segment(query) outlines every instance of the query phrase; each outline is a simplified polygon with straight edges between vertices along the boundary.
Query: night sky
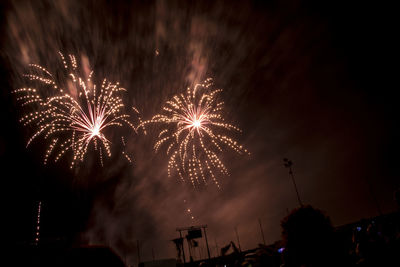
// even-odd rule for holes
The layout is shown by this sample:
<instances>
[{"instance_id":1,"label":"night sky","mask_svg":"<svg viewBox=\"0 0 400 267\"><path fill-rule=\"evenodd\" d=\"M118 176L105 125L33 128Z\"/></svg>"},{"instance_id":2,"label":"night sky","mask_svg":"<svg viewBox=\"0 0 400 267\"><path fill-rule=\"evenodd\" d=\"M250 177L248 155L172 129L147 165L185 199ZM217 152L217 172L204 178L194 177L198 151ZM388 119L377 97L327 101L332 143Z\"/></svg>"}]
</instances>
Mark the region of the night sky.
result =
<instances>
[{"instance_id":1,"label":"night sky","mask_svg":"<svg viewBox=\"0 0 400 267\"><path fill-rule=\"evenodd\" d=\"M217 248L236 240L234 228L238 230L242 249L254 248L262 242L258 222L260 218L267 244L280 239L280 221L289 211L298 206L295 190L281 159L288 158L294 162L293 169L302 201L326 211L335 226L378 215L378 206L384 214L396 210L393 193L400 185L397 169L399 141L397 83L391 82L396 78L393 40L396 33L391 7L329 0L323 5L316 1L204 1L1 1L1 75L1 135L0 139L2 214L10 244L23 244L32 240L36 201L42 200L42 240L66 240L72 244L104 244L112 247L129 262L137 262L136 246L138 239L142 245L142 260L151 260L153 250L156 258L175 257L175 248L170 240L177 237L176 227L207 224L209 240L213 256ZM123 135L127 141L127 149L134 159L132 166L124 159L116 144L111 158L106 158L102 168L94 151L90 151L86 161L73 171L69 169L70 153L59 162L43 166L43 157L49 141L39 138L26 149L26 143L34 129L23 126L17 122L24 113L11 91L25 86L24 74L28 63L37 63L55 72L59 60L57 51L88 59L96 77L117 81L128 90L123 99L127 108L134 106L140 110L143 119L149 119L161 110L163 103L190 86L212 77L216 87L224 90L220 97L224 100L226 120L240 127L244 131L234 137L251 152L250 156L234 154L228 149L220 154L232 174L228 177L220 177L222 191L212 185L194 190L189 183L183 184L176 177L168 178L165 150L155 153L152 148L157 136L157 126L150 127L147 135L127 129L110 130L106 134L114 141Z\"/></svg>"}]
</instances>

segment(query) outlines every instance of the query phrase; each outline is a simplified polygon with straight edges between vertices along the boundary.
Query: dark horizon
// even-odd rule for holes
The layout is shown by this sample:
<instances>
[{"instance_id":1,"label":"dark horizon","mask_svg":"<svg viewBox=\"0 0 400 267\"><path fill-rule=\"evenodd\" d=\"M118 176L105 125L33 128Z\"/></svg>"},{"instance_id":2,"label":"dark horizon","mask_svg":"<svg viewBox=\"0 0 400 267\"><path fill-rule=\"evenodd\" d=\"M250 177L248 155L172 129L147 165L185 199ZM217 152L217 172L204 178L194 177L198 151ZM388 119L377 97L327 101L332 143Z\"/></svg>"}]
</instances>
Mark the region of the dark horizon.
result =
<instances>
[{"instance_id":1,"label":"dark horizon","mask_svg":"<svg viewBox=\"0 0 400 267\"><path fill-rule=\"evenodd\" d=\"M1 25L1 133L2 191L8 238L16 244L32 239L36 200L42 200L42 238L64 237L74 243L107 244L134 263L137 240L142 240L145 251L155 250L157 258L174 257L176 252L171 239L178 237L177 227L207 224L209 242L220 247L236 239L234 228L238 228L242 249L250 249L262 242L258 220L261 219L267 245L280 239L280 221L289 211L298 206L297 196L282 158L293 160L293 169L301 200L327 212L335 227L378 215L377 202L383 214L397 210L392 193L400 187L397 166L399 138L398 109L392 65L394 50L394 16L390 7L363 3L292 1L287 5L276 1L228 2L128 2L124 1L18 2L4 1L0 3ZM29 62L54 69L58 51L87 58L97 78L118 81L127 91L124 101L127 107L137 106L145 120L159 112L164 102L194 84L212 76L216 88L222 88L226 119L241 128L243 132L234 137L251 152L251 156L239 156L226 149L221 155L232 176L221 177L222 191L212 185L196 190L174 178L167 178L165 150L155 153L152 148L158 131L153 126L147 135L126 130L107 133L115 140L122 134L127 138L128 148L135 161L130 166L117 151L100 167L96 153L90 153L81 168L70 171L67 154L60 162L43 165L43 158L49 141L40 138L26 148L32 129L17 122L24 113L11 92L25 85L21 76ZM142 255L143 260L152 258L151 252Z\"/></svg>"}]
</instances>

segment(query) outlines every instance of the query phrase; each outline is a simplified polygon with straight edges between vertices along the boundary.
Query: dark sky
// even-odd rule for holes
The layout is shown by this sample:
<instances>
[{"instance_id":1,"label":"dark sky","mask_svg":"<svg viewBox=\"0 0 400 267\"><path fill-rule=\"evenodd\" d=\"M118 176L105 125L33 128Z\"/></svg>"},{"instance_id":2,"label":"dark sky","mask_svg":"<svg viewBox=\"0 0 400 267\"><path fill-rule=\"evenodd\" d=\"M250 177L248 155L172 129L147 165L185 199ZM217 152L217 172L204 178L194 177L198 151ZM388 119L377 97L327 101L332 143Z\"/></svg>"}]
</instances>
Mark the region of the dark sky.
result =
<instances>
[{"instance_id":1,"label":"dark sky","mask_svg":"<svg viewBox=\"0 0 400 267\"><path fill-rule=\"evenodd\" d=\"M2 1L1 6L1 130L0 147L2 170L1 187L9 236L18 244L31 240L36 200L43 200L42 239L66 238L77 244L108 244L133 263L136 259L136 240L141 240L144 260L150 260L152 247L157 258L174 257L174 248L171 239L177 237L176 227L208 223L208 236L214 252L216 242L220 247L235 239L234 227L238 228L242 249L252 248L262 241L259 231L258 217L262 222L266 240L270 244L280 238L280 220L297 205L296 195L287 171L283 166L283 157L291 158L301 198L305 202L326 211L335 226L378 215L374 195L383 213L394 212L393 191L400 186L397 172L399 136L397 103L394 64L394 17L390 7L373 5L362 2L350 4L339 1L329 1L322 4L317 1L236 1L148 1L144 2L116 1L19 1L14 3ZM109 132L110 138L125 137L134 160L131 166L117 152L101 167L95 155L91 155L81 168L71 171L68 167L68 155L60 162L42 166L43 158L48 141L39 139L26 149L26 143L33 129L20 125L17 120L25 112L18 105L10 91L24 86L23 74L28 63L36 63L56 72L58 51L88 58L96 77L117 81L127 90L124 101L127 107L137 106L145 120L159 112L163 103L176 94L211 76L216 86L224 90L221 96L225 102L226 119L239 126L244 132L235 137L248 148L252 156L239 156L228 150L220 154L232 174L228 177L221 177L222 190L218 191L213 185L198 190L167 177L165 152L154 153L152 146L157 136L157 128L151 128L148 135L136 134L126 129ZM195 220L190 219L189 207Z\"/></svg>"}]
</instances>

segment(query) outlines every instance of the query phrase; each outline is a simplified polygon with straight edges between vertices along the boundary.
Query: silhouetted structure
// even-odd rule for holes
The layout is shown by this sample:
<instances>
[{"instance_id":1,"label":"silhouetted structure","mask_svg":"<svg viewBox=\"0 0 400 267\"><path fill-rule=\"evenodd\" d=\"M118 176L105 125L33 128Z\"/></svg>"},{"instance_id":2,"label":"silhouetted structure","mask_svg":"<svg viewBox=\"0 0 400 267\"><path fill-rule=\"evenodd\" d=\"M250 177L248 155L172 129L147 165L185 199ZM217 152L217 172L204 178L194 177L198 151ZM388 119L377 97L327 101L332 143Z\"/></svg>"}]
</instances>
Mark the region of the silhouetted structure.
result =
<instances>
[{"instance_id":1,"label":"silhouetted structure","mask_svg":"<svg viewBox=\"0 0 400 267\"><path fill-rule=\"evenodd\" d=\"M211 258L210 253L206 231L207 225L201 225L197 226L194 226L177 228L176 231L180 232L180 238L178 238L183 240L182 234L182 231L187 231L188 233L186 237L188 245L188 248L190 256L190 261L192 262L193 261L191 253L191 248L193 247L197 247L197 243L194 239L202 237L202 233L201 229L203 229L206 244L208 256L209 260ZM177 245L177 250L182 249L183 258L183 262L186 263L185 252L182 240L182 246ZM176 240L173 240L175 243L176 244ZM178 255L180 255L180 252L178 252Z\"/></svg>"},{"instance_id":2,"label":"silhouetted structure","mask_svg":"<svg viewBox=\"0 0 400 267\"><path fill-rule=\"evenodd\" d=\"M309 206L303 206L294 210L281 221L283 239L267 246L260 244L257 248L241 251L233 241L221 248L221 255L210 259L193 260L184 264L176 259L160 260L145 262L140 262L139 267L160 267L164 266L195 267L283 267L300 266L304 267L327 266L355 266L359 267L378 266L400 266L400 258L397 254L400 250L400 213L396 212L359 221L334 228L331 224L329 217L319 210ZM38 246L33 243L25 243L11 248L12 252L8 254L11 264L4 266L115 266L124 266L122 260L109 247L95 246L71 247L70 243L63 239L51 240L42 239ZM178 252L184 239L178 238L173 240L177 246ZM197 233L192 233L193 238Z\"/></svg>"}]
</instances>

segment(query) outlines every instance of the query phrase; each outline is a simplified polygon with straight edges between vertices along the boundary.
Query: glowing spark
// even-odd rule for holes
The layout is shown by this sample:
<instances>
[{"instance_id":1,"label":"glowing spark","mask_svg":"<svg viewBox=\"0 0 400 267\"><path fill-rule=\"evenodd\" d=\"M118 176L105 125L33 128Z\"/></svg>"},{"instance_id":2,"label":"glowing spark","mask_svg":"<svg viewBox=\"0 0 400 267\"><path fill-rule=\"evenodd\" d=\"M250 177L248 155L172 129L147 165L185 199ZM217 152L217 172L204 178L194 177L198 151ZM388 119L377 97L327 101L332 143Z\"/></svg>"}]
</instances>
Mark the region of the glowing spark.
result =
<instances>
[{"instance_id":1,"label":"glowing spark","mask_svg":"<svg viewBox=\"0 0 400 267\"><path fill-rule=\"evenodd\" d=\"M223 90L219 89L211 89L212 79L209 78L201 84L198 84L192 88L188 88L185 94L176 95L170 100L166 102L162 113L156 115L150 120L142 122L139 127L143 127L147 124L158 123L162 125L157 141L154 146L156 153L164 144L167 148L166 152L169 156L168 165L168 176L172 176L174 171L182 181L185 181L184 174L189 177L191 183L195 187L203 182L206 186L208 180L212 179L219 189L220 186L217 177L218 173L224 175L229 175L227 168L219 157L218 153L223 151L223 147L227 147L240 154L251 154L240 145L231 137L227 134L232 131L241 132L241 130L235 126L225 122L222 113L223 107L223 103L217 99L217 95Z\"/></svg>"},{"instance_id":2,"label":"glowing spark","mask_svg":"<svg viewBox=\"0 0 400 267\"><path fill-rule=\"evenodd\" d=\"M78 69L78 64L74 55L65 56L59 53L64 66L64 75L57 79L61 75L54 75L40 65L30 64L33 73L24 76L37 85L37 88L21 88L13 91L17 96L17 100L21 102L21 106L35 105L37 111L25 114L19 121L25 126L32 125L37 129L28 141L27 146L36 138L41 135L46 139L55 136L46 152L44 163L46 164L50 155L54 150L58 149L54 162L58 161L66 152L73 151L73 156L70 167L72 168L78 163L83 161L90 145L93 144L95 150L99 151L100 160L103 164L103 149L107 156L111 157L111 143L106 137L104 132L105 128L127 125L136 131L135 127L128 121L129 115L123 113L124 105L120 93L127 90L120 87L118 82L113 84L104 78L99 90L92 80L93 71L85 74L83 79L80 74L85 72ZM130 161L130 157L123 152L124 156Z\"/></svg>"},{"instance_id":3,"label":"glowing spark","mask_svg":"<svg viewBox=\"0 0 400 267\"><path fill-rule=\"evenodd\" d=\"M192 125L194 125L192 126L197 128L201 126L201 122L199 120L195 120Z\"/></svg>"},{"instance_id":4,"label":"glowing spark","mask_svg":"<svg viewBox=\"0 0 400 267\"><path fill-rule=\"evenodd\" d=\"M92 128L94 129L90 129L91 131L91 138L96 137L94 136L99 136L100 129L99 131L100 126L98 125L96 125Z\"/></svg>"}]
</instances>

